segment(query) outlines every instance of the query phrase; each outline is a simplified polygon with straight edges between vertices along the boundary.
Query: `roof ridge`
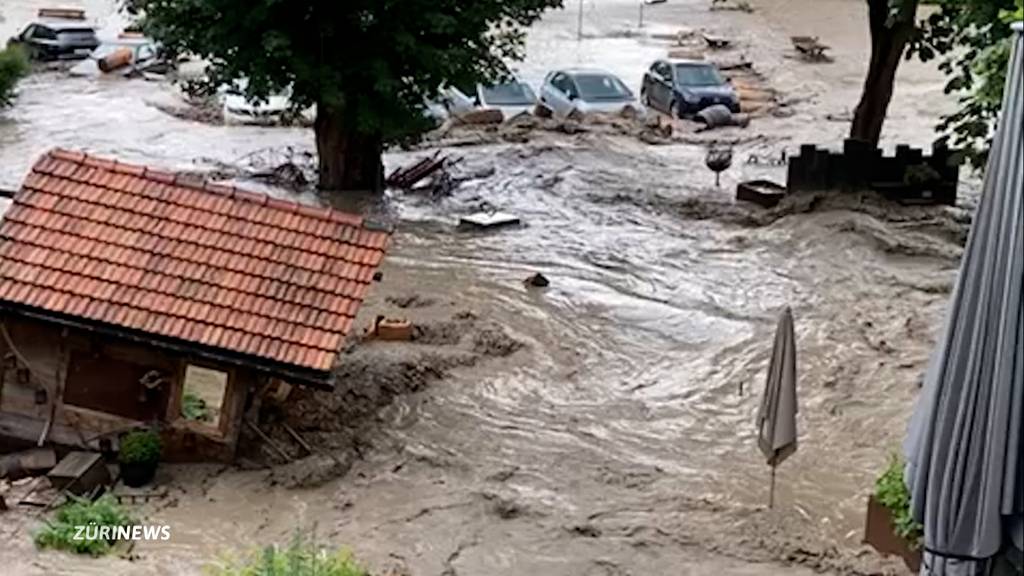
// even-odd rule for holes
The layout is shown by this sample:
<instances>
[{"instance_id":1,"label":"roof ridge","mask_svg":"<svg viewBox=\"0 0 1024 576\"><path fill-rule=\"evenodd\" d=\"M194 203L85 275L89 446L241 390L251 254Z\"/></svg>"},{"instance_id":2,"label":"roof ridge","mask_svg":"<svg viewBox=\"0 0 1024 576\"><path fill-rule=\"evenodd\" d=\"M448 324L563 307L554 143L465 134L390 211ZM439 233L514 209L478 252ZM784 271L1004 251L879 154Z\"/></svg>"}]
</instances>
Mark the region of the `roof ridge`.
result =
<instances>
[{"instance_id":1,"label":"roof ridge","mask_svg":"<svg viewBox=\"0 0 1024 576\"><path fill-rule=\"evenodd\" d=\"M48 157L100 169L112 171L202 192L220 195L235 199L248 201L260 206L268 207L288 213L300 213L306 216L342 223L348 223L357 228L383 232L374 221L369 228L364 217L335 209L329 206L313 206L271 196L265 193L254 192L232 185L216 183L210 178L155 169L141 164L127 163L81 152L57 147L44 154L33 166L32 171ZM352 223L352 219L358 219L358 223Z\"/></svg>"}]
</instances>

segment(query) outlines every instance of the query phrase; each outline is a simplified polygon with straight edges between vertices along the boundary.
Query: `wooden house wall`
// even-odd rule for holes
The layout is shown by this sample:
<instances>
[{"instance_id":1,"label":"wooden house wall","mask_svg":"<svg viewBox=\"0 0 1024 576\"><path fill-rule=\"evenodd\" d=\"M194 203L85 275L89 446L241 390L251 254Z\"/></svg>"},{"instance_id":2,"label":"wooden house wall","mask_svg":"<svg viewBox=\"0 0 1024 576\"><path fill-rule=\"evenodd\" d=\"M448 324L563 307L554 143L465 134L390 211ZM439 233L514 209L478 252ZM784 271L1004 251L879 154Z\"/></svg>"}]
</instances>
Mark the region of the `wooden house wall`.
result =
<instances>
[{"instance_id":1,"label":"wooden house wall","mask_svg":"<svg viewBox=\"0 0 1024 576\"><path fill-rule=\"evenodd\" d=\"M116 437L118 433L158 421L164 446L164 460L176 461L230 460L234 456L247 397L262 379L249 369L222 366L142 344L120 340L40 321L4 316L0 320L18 353L14 353L0 333L0 434L34 441L42 434L52 410L53 421L47 436L49 440L64 445L98 447L100 438ZM180 418L180 399L185 369L189 362L229 373L219 431ZM167 380L159 389L149 390L131 383L151 370L157 370Z\"/></svg>"}]
</instances>

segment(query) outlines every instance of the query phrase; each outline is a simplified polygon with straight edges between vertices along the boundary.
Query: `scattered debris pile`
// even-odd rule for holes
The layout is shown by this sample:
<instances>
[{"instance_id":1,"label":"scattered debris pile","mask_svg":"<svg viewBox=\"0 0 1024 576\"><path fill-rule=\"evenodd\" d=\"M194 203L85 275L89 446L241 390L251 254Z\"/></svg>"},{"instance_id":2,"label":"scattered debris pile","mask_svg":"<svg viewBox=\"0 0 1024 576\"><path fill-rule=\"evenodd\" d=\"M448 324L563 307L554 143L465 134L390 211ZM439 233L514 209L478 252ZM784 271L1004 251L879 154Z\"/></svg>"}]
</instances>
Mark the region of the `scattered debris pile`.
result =
<instances>
[{"instance_id":1,"label":"scattered debris pile","mask_svg":"<svg viewBox=\"0 0 1024 576\"><path fill-rule=\"evenodd\" d=\"M834 59L825 52L831 48L819 42L818 37L804 36L791 36L791 42L799 57L810 62L830 62Z\"/></svg>"},{"instance_id":2,"label":"scattered debris pile","mask_svg":"<svg viewBox=\"0 0 1024 576\"><path fill-rule=\"evenodd\" d=\"M298 387L291 390L286 402L265 401L259 409L259 423L242 432L238 453L252 465L272 465L270 481L290 487L310 487L345 474L354 460L362 457L374 442L386 437L379 429L378 411L398 398L422 390L432 382L443 378L451 368L473 365L485 358L506 357L525 345L508 334L502 326L481 320L470 312L457 314L447 321L415 322L409 341L387 341L375 338L355 343L336 370L336 386L332 393L313 391ZM405 296L399 303L416 300Z\"/></svg>"},{"instance_id":3,"label":"scattered debris pile","mask_svg":"<svg viewBox=\"0 0 1024 576\"><path fill-rule=\"evenodd\" d=\"M642 118L629 114L622 115L593 113L584 115L575 114L563 119L542 117L534 115L519 115L499 125L465 125L459 126L447 124L424 137L423 145L451 147L506 143L526 143L540 133L556 133L572 135L597 134L630 136L652 145L675 143L673 123L656 114L649 114Z\"/></svg>"},{"instance_id":4,"label":"scattered debris pile","mask_svg":"<svg viewBox=\"0 0 1024 576\"><path fill-rule=\"evenodd\" d=\"M397 168L386 179L386 184L390 187L410 191L425 191L434 196L448 195L454 188L457 183L448 169L458 163L459 159L452 160L448 155L443 155L438 151L431 155L423 158L408 166Z\"/></svg>"},{"instance_id":5,"label":"scattered debris pile","mask_svg":"<svg viewBox=\"0 0 1024 576\"><path fill-rule=\"evenodd\" d=\"M750 13L755 12L753 7L747 0L711 0L711 5L709 9L712 11L740 11Z\"/></svg>"}]
</instances>

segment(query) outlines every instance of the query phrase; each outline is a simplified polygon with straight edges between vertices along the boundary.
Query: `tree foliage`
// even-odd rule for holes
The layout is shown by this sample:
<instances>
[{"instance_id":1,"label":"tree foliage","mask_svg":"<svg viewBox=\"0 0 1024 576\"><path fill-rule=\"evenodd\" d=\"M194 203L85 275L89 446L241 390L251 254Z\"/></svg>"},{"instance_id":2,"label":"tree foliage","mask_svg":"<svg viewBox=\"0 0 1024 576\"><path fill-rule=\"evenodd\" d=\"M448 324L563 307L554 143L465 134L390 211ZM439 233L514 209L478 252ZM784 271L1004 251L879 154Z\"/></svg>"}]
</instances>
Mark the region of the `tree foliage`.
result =
<instances>
[{"instance_id":1,"label":"tree foliage","mask_svg":"<svg viewBox=\"0 0 1024 576\"><path fill-rule=\"evenodd\" d=\"M126 0L129 10L141 14L144 29L173 51L195 54L209 61L208 80L214 86L243 76L249 79L247 95L258 102L274 90L290 85L297 108L316 104L319 116L331 116L316 125L323 172L323 147L331 141L321 138L320 130L337 134L369 136L369 142L394 141L426 128L423 112L425 100L435 97L441 84L464 85L495 78L503 73L505 62L523 57L525 30L548 8L560 6L563 0ZM344 150L354 139L340 138L336 144Z\"/></svg>"},{"instance_id":2,"label":"tree foliage","mask_svg":"<svg viewBox=\"0 0 1024 576\"><path fill-rule=\"evenodd\" d=\"M939 68L948 76L945 92L959 94L959 107L957 111L942 118L937 129L950 135L952 147L962 149L974 167L983 167L993 134L992 128L1000 109L1009 59L1011 30L1005 21L1021 10L1022 0L935 0L939 8L921 22L908 50L908 58L915 56L925 62L940 58Z\"/></svg>"},{"instance_id":3,"label":"tree foliage","mask_svg":"<svg viewBox=\"0 0 1024 576\"><path fill-rule=\"evenodd\" d=\"M0 108L7 107L12 103L17 82L29 72L28 60L23 50L17 46L11 46L0 51Z\"/></svg>"}]
</instances>

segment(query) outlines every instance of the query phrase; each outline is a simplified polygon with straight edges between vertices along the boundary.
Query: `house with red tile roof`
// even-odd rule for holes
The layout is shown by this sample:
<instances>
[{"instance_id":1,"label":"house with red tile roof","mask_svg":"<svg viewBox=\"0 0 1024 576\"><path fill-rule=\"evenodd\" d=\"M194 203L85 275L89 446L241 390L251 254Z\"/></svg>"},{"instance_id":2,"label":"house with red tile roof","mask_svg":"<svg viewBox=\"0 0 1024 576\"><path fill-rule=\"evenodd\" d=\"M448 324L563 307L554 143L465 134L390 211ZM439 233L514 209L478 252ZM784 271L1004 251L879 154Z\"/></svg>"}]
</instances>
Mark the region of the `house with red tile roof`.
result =
<instances>
[{"instance_id":1,"label":"house with red tile roof","mask_svg":"<svg viewBox=\"0 0 1024 576\"><path fill-rule=\"evenodd\" d=\"M136 426L159 424L166 452L172 459L231 459L234 454L243 417L261 392L294 384L331 389L333 368L388 245L390 232L349 213L286 201L159 170L63 150L53 150L36 162L0 223L0 436L73 445L91 445Z\"/></svg>"}]
</instances>

